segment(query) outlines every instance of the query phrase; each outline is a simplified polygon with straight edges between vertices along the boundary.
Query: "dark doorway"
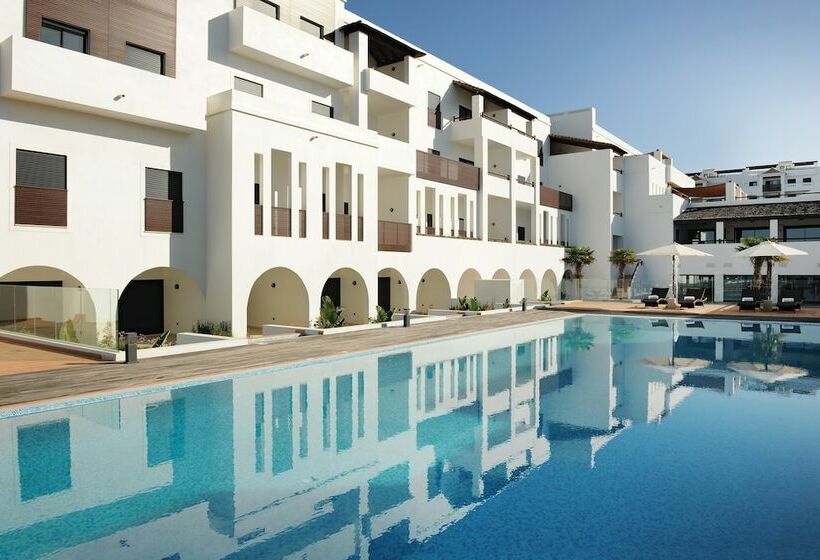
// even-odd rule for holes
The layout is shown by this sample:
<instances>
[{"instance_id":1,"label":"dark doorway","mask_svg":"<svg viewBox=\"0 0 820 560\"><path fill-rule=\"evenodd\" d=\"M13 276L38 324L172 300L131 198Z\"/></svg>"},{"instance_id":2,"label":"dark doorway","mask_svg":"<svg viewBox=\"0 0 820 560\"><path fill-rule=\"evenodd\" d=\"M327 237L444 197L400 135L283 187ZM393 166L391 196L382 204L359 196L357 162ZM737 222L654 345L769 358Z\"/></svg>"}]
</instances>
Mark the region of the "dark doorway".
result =
<instances>
[{"instance_id":1,"label":"dark doorway","mask_svg":"<svg viewBox=\"0 0 820 560\"><path fill-rule=\"evenodd\" d=\"M118 315L119 330L125 332L136 332L140 334L158 334L164 332L164 280L134 280L128 284L119 300Z\"/></svg>"},{"instance_id":2,"label":"dark doorway","mask_svg":"<svg viewBox=\"0 0 820 560\"><path fill-rule=\"evenodd\" d=\"M517 229L517 240L522 242L526 240L526 230L524 226L518 226Z\"/></svg>"},{"instance_id":3,"label":"dark doorway","mask_svg":"<svg viewBox=\"0 0 820 560\"><path fill-rule=\"evenodd\" d=\"M378 277L378 305L383 309L387 311L391 308L391 279L388 277Z\"/></svg>"},{"instance_id":4,"label":"dark doorway","mask_svg":"<svg viewBox=\"0 0 820 560\"><path fill-rule=\"evenodd\" d=\"M329 297L337 307L342 306L341 297L341 278L333 277L327 280L322 292L322 299L323 301L325 296Z\"/></svg>"}]
</instances>

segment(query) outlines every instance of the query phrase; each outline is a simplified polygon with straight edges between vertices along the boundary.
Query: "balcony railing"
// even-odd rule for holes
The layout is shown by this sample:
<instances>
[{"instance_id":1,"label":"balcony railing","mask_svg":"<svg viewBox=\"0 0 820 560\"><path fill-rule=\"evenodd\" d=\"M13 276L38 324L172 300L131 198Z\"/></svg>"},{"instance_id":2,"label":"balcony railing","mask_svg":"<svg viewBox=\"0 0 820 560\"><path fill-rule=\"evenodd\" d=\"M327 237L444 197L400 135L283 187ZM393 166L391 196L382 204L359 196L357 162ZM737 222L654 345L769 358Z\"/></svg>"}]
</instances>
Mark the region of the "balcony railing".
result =
<instances>
[{"instance_id":1,"label":"balcony railing","mask_svg":"<svg viewBox=\"0 0 820 560\"><path fill-rule=\"evenodd\" d=\"M544 206L572 212L573 208L573 199L572 195L547 187L541 186L539 196L541 206Z\"/></svg>"},{"instance_id":2,"label":"balcony railing","mask_svg":"<svg viewBox=\"0 0 820 560\"><path fill-rule=\"evenodd\" d=\"M511 125L506 123L499 119L495 118L490 114L486 112L482 113L482 117L495 123L508 128L522 135L531 139L536 140L536 137Z\"/></svg>"},{"instance_id":3,"label":"balcony railing","mask_svg":"<svg viewBox=\"0 0 820 560\"><path fill-rule=\"evenodd\" d=\"M342 214L336 214L336 239L348 241L352 239L351 229L352 225L351 215Z\"/></svg>"},{"instance_id":4,"label":"balcony railing","mask_svg":"<svg viewBox=\"0 0 820 560\"><path fill-rule=\"evenodd\" d=\"M532 181L528 179L524 176L517 176L517 182L520 184L527 186L533 186L535 185L534 181Z\"/></svg>"},{"instance_id":5,"label":"balcony railing","mask_svg":"<svg viewBox=\"0 0 820 560\"><path fill-rule=\"evenodd\" d=\"M329 239L329 213L323 211L322 216L322 239Z\"/></svg>"},{"instance_id":6,"label":"balcony railing","mask_svg":"<svg viewBox=\"0 0 820 560\"><path fill-rule=\"evenodd\" d=\"M360 243L364 240L364 221L363 216L358 216L357 221L358 226L357 227L357 238Z\"/></svg>"},{"instance_id":7,"label":"balcony railing","mask_svg":"<svg viewBox=\"0 0 820 560\"><path fill-rule=\"evenodd\" d=\"M263 235L263 206L256 204L254 207L254 234L259 236Z\"/></svg>"},{"instance_id":8,"label":"balcony railing","mask_svg":"<svg viewBox=\"0 0 820 560\"><path fill-rule=\"evenodd\" d=\"M480 186L480 169L472 165L452 160L428 152L417 151L417 176L422 179L430 180L478 191Z\"/></svg>"},{"instance_id":9,"label":"balcony railing","mask_svg":"<svg viewBox=\"0 0 820 560\"><path fill-rule=\"evenodd\" d=\"M299 238L306 238L306 210L299 210Z\"/></svg>"},{"instance_id":10,"label":"balcony railing","mask_svg":"<svg viewBox=\"0 0 820 560\"><path fill-rule=\"evenodd\" d=\"M37 225L67 227L67 190L63 189L43 188L37 187L15 186L15 210L14 223L21 225Z\"/></svg>"},{"instance_id":11,"label":"balcony railing","mask_svg":"<svg viewBox=\"0 0 820 560\"><path fill-rule=\"evenodd\" d=\"M412 228L411 224L386 221L379 220L378 225L378 251L407 252L412 252Z\"/></svg>"},{"instance_id":12,"label":"balcony railing","mask_svg":"<svg viewBox=\"0 0 820 560\"><path fill-rule=\"evenodd\" d=\"M273 207L271 209L271 235L276 236L289 237L291 234L291 208Z\"/></svg>"},{"instance_id":13,"label":"balcony railing","mask_svg":"<svg viewBox=\"0 0 820 560\"><path fill-rule=\"evenodd\" d=\"M183 202L163 199L145 198L145 230L150 232L183 233Z\"/></svg>"}]
</instances>

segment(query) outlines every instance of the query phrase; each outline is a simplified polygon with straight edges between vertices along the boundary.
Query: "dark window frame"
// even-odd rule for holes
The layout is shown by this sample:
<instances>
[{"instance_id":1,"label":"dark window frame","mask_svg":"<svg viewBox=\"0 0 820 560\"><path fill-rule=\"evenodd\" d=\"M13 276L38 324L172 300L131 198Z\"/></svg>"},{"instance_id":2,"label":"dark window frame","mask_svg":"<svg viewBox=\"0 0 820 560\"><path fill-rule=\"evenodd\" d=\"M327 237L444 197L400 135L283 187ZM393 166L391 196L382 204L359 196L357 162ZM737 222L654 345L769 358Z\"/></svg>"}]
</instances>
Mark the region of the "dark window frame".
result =
<instances>
[{"instance_id":1,"label":"dark window frame","mask_svg":"<svg viewBox=\"0 0 820 560\"><path fill-rule=\"evenodd\" d=\"M264 95L264 85L258 82L253 81L243 77L234 75L234 85L233 89L239 91L243 91L244 93L248 93L252 95L257 95L247 91L241 90L236 87L237 81L244 82L259 87L260 94L257 96L263 99Z\"/></svg>"},{"instance_id":2,"label":"dark window frame","mask_svg":"<svg viewBox=\"0 0 820 560\"><path fill-rule=\"evenodd\" d=\"M437 130L442 130L442 120L441 105L442 99L440 95L428 91L428 126ZM431 105L431 97L436 99L435 105ZM430 118L432 113L433 119Z\"/></svg>"},{"instance_id":3,"label":"dark window frame","mask_svg":"<svg viewBox=\"0 0 820 560\"><path fill-rule=\"evenodd\" d=\"M166 53L153 49L134 43L130 42L126 42L126 52L129 47L144 51L148 53L154 54L160 56L160 72L159 74L164 76L168 74L166 74ZM152 73L154 72L137 67L126 64L130 67L140 69Z\"/></svg>"},{"instance_id":4,"label":"dark window frame","mask_svg":"<svg viewBox=\"0 0 820 560\"><path fill-rule=\"evenodd\" d=\"M812 182L812 178L810 177L804 177L802 180L803 183L810 183Z\"/></svg>"},{"instance_id":5,"label":"dark window frame","mask_svg":"<svg viewBox=\"0 0 820 560\"><path fill-rule=\"evenodd\" d=\"M312 113L329 118L334 119L334 106L326 104L318 101L312 100L311 109L312 107ZM317 107L328 109L328 115L321 112L316 111Z\"/></svg>"},{"instance_id":6,"label":"dark window frame","mask_svg":"<svg viewBox=\"0 0 820 560\"><path fill-rule=\"evenodd\" d=\"M275 18L280 21L281 14L281 10L280 5L269 0L260 0L261 2L270 6L274 8L275 12Z\"/></svg>"},{"instance_id":7,"label":"dark window frame","mask_svg":"<svg viewBox=\"0 0 820 560\"><path fill-rule=\"evenodd\" d=\"M67 191L67 164L67 155L22 148L16 148L15 153L15 186L39 188L44 188ZM40 185L26 184L22 184L18 181L19 173L19 157L21 152L32 154L37 154L62 158L63 162L63 187L59 189L52 187Z\"/></svg>"},{"instance_id":8,"label":"dark window frame","mask_svg":"<svg viewBox=\"0 0 820 560\"><path fill-rule=\"evenodd\" d=\"M304 22L317 28L319 33L317 38L322 39L325 37L324 31L324 25L321 24L303 16L300 16L300 21ZM307 31L303 29L303 31ZM312 33L309 34L313 35Z\"/></svg>"},{"instance_id":9,"label":"dark window frame","mask_svg":"<svg viewBox=\"0 0 820 560\"><path fill-rule=\"evenodd\" d=\"M41 18L41 42L42 40L42 28L48 28L60 32L61 36L60 45L55 45L61 48L65 48L74 52L78 52L73 49L69 49L64 46L63 34L67 32L82 36L83 40L83 54L90 54L90 30L63 23L57 20L46 18Z\"/></svg>"},{"instance_id":10,"label":"dark window frame","mask_svg":"<svg viewBox=\"0 0 820 560\"><path fill-rule=\"evenodd\" d=\"M799 226L784 226L783 235L785 241L815 241L820 240L820 235L807 237L805 234L806 230L811 229L816 229L820 232L820 225L803 225ZM803 237L790 237L790 233L796 231L803 231Z\"/></svg>"},{"instance_id":11,"label":"dark window frame","mask_svg":"<svg viewBox=\"0 0 820 560\"><path fill-rule=\"evenodd\" d=\"M788 178L787 180L787 184L795 184L797 183L796 178Z\"/></svg>"}]
</instances>

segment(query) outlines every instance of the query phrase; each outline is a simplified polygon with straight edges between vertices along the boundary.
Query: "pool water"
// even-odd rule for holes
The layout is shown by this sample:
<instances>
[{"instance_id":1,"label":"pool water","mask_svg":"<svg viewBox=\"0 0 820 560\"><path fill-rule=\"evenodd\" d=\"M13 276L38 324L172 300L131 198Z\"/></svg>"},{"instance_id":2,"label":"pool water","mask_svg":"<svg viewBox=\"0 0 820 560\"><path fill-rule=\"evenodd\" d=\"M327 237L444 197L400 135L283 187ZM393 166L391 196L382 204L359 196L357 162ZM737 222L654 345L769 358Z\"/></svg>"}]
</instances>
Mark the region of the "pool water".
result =
<instances>
[{"instance_id":1,"label":"pool water","mask_svg":"<svg viewBox=\"0 0 820 560\"><path fill-rule=\"evenodd\" d=\"M0 558L118 559L419 558L818 558L820 538L820 325L583 316L295 367L244 374L214 382L155 388L134 394L4 415L0 420Z\"/></svg>"}]
</instances>

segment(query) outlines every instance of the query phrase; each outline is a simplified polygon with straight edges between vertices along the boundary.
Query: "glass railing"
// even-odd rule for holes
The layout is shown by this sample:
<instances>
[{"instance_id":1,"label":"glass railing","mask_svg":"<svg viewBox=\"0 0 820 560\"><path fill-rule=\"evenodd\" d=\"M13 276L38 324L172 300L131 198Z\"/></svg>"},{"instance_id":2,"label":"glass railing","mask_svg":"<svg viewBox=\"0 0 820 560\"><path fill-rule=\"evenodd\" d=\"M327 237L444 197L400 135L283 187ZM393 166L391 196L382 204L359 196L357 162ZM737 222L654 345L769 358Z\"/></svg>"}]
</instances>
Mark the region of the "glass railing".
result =
<instances>
[{"instance_id":1,"label":"glass railing","mask_svg":"<svg viewBox=\"0 0 820 560\"><path fill-rule=\"evenodd\" d=\"M661 286L653 286L638 278L625 282L620 282L616 279L599 279L586 277L581 280L580 285L577 279L564 279L561 283L561 300L568 300L606 301L613 300L640 300L650 294L653 287L663 287Z\"/></svg>"},{"instance_id":2,"label":"glass railing","mask_svg":"<svg viewBox=\"0 0 820 560\"><path fill-rule=\"evenodd\" d=\"M117 348L117 314L118 290L16 285L0 285L0 331L32 336L45 339L62 341L82 346L112 350Z\"/></svg>"}]
</instances>

